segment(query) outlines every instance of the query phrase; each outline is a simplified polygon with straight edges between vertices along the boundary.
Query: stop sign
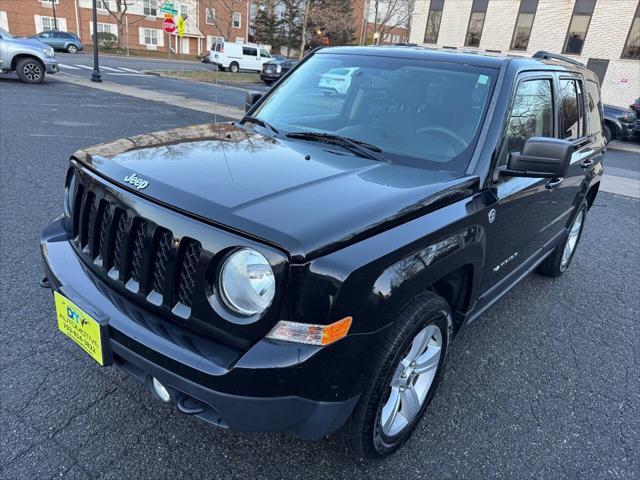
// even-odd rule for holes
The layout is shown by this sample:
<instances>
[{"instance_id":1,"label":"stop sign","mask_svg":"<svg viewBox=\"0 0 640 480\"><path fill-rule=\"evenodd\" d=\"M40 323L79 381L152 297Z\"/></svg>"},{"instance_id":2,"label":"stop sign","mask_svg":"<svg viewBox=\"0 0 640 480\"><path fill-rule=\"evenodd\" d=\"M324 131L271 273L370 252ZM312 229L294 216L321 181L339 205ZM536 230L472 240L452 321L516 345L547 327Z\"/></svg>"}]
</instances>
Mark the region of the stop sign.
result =
<instances>
[{"instance_id":1,"label":"stop sign","mask_svg":"<svg viewBox=\"0 0 640 480\"><path fill-rule=\"evenodd\" d=\"M174 20L170 18L168 18L163 20L162 26L163 30L168 33L173 33L176 29L176 24Z\"/></svg>"}]
</instances>

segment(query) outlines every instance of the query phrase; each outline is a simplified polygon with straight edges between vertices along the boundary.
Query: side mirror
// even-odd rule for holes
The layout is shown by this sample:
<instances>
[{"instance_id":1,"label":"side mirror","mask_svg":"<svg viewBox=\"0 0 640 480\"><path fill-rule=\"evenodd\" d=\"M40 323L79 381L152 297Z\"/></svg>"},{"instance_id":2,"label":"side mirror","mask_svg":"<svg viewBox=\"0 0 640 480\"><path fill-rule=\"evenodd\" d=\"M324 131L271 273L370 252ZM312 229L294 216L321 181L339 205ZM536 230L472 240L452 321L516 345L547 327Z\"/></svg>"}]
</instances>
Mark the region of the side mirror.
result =
<instances>
[{"instance_id":1,"label":"side mirror","mask_svg":"<svg viewBox=\"0 0 640 480\"><path fill-rule=\"evenodd\" d=\"M573 143L569 141L544 137L531 137L526 142L521 153L510 153L506 169L501 170L500 174L504 176L533 177L550 178L562 178L566 176L574 149Z\"/></svg>"},{"instance_id":2,"label":"side mirror","mask_svg":"<svg viewBox=\"0 0 640 480\"><path fill-rule=\"evenodd\" d=\"M247 93L245 99L245 112L248 112L259 99L263 97L263 93L259 92L251 91Z\"/></svg>"}]
</instances>

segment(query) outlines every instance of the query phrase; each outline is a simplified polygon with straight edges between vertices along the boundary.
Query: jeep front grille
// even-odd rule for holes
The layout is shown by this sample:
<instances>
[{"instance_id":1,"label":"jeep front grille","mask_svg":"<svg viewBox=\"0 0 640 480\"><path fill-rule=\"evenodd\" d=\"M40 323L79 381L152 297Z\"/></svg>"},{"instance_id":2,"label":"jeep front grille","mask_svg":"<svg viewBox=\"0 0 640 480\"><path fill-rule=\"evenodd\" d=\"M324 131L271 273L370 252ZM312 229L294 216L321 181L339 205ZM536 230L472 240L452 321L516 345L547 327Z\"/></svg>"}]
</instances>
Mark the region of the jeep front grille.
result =
<instances>
[{"instance_id":1,"label":"jeep front grille","mask_svg":"<svg viewBox=\"0 0 640 480\"><path fill-rule=\"evenodd\" d=\"M107 197L102 197L80 183L76 191L72 217L74 242L81 255L103 273L131 292L143 295L147 301L159 307L164 307L183 318L189 318L195 292L196 272L202 252L201 242L184 236L178 242L171 231L145 218L128 214L126 207Z\"/></svg>"}]
</instances>

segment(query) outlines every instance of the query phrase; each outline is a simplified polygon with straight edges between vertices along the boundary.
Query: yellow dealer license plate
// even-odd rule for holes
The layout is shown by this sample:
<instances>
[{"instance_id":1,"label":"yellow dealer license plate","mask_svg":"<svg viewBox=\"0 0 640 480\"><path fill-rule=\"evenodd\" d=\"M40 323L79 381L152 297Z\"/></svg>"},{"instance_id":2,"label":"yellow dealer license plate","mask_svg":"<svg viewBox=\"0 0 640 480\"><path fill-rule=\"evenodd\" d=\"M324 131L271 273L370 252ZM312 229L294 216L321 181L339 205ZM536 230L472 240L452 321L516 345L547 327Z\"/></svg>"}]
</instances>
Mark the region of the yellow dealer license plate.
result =
<instances>
[{"instance_id":1,"label":"yellow dealer license plate","mask_svg":"<svg viewBox=\"0 0 640 480\"><path fill-rule=\"evenodd\" d=\"M57 321L59 330L65 334L82 348L96 361L102 366L106 365L105 358L109 358L105 351L106 331L106 325L101 325L99 321L93 318L66 297L54 291Z\"/></svg>"}]
</instances>

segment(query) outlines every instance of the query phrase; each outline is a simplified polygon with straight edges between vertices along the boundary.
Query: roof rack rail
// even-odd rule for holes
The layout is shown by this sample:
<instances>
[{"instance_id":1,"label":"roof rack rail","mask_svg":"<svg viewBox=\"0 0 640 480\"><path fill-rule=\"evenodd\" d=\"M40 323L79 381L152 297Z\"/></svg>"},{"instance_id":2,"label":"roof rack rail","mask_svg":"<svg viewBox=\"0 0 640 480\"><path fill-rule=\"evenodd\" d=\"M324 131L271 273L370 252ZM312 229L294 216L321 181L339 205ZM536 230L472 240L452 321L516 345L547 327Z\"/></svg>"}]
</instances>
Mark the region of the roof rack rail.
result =
<instances>
[{"instance_id":1,"label":"roof rack rail","mask_svg":"<svg viewBox=\"0 0 640 480\"><path fill-rule=\"evenodd\" d=\"M582 67L586 67L583 63L563 55L553 53L540 50L542 51L538 51L532 55L532 58L541 59L551 59L561 61Z\"/></svg>"}]
</instances>

